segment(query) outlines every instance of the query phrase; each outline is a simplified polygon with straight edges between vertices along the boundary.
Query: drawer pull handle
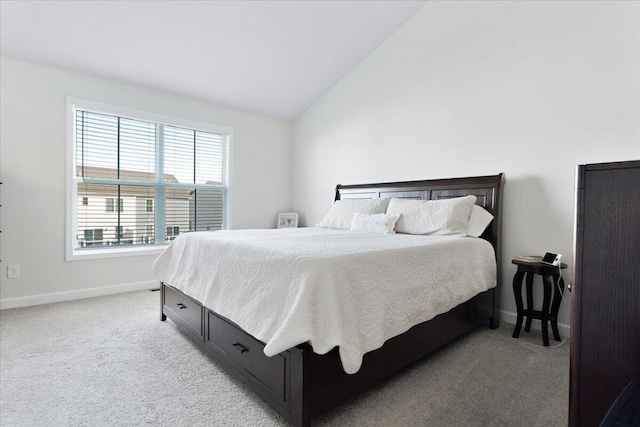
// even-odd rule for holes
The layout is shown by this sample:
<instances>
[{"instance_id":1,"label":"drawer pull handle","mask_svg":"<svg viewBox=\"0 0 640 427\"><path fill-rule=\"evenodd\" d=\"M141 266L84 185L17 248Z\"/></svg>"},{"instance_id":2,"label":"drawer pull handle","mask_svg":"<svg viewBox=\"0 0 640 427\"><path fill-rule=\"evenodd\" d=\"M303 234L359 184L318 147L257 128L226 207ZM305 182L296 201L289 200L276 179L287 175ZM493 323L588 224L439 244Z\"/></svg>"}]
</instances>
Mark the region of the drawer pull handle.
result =
<instances>
[{"instance_id":1,"label":"drawer pull handle","mask_svg":"<svg viewBox=\"0 0 640 427\"><path fill-rule=\"evenodd\" d=\"M186 309L187 307L187 306L181 303L177 303L177 306L181 309Z\"/></svg>"},{"instance_id":2,"label":"drawer pull handle","mask_svg":"<svg viewBox=\"0 0 640 427\"><path fill-rule=\"evenodd\" d=\"M241 354L250 350L241 344L237 342L238 343L233 344L233 345Z\"/></svg>"}]
</instances>

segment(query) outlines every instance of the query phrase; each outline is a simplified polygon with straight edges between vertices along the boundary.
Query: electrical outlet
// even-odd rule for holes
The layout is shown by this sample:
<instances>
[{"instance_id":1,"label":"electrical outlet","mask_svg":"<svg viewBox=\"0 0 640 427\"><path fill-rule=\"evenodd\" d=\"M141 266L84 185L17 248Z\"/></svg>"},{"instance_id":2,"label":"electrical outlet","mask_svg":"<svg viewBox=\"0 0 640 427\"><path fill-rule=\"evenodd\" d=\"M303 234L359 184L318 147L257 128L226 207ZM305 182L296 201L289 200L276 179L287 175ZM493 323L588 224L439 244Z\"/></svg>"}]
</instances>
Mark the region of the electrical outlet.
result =
<instances>
[{"instance_id":1,"label":"electrical outlet","mask_svg":"<svg viewBox=\"0 0 640 427\"><path fill-rule=\"evenodd\" d=\"M20 266L18 265L8 265L7 268L7 278L10 279L14 279L19 278L20 274Z\"/></svg>"}]
</instances>

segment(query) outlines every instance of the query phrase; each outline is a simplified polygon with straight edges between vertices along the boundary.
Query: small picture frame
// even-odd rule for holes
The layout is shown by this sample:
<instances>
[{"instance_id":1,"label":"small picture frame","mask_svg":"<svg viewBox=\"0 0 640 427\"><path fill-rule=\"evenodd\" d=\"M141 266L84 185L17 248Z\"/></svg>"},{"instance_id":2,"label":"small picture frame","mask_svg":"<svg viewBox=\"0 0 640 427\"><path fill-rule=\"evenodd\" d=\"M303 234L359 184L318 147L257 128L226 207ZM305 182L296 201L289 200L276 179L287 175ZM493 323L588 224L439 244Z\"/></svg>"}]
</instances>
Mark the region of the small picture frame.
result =
<instances>
[{"instance_id":1,"label":"small picture frame","mask_svg":"<svg viewBox=\"0 0 640 427\"><path fill-rule=\"evenodd\" d=\"M278 213L277 229L284 228L298 228L298 213Z\"/></svg>"}]
</instances>

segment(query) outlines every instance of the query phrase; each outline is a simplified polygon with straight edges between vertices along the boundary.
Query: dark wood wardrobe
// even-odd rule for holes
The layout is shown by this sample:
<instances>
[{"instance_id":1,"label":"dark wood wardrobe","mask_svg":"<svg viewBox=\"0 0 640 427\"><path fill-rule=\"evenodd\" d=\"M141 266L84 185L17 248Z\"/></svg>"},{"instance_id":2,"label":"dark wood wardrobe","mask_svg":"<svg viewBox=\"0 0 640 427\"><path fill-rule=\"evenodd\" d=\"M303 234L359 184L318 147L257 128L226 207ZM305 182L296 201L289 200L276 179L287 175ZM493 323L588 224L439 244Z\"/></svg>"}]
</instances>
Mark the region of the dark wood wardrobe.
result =
<instances>
[{"instance_id":1,"label":"dark wood wardrobe","mask_svg":"<svg viewBox=\"0 0 640 427\"><path fill-rule=\"evenodd\" d=\"M640 161L580 165L577 169L576 180L574 256L574 274L572 292L570 391L569 425L573 427L598 426L616 398L631 379L640 376Z\"/></svg>"}]
</instances>

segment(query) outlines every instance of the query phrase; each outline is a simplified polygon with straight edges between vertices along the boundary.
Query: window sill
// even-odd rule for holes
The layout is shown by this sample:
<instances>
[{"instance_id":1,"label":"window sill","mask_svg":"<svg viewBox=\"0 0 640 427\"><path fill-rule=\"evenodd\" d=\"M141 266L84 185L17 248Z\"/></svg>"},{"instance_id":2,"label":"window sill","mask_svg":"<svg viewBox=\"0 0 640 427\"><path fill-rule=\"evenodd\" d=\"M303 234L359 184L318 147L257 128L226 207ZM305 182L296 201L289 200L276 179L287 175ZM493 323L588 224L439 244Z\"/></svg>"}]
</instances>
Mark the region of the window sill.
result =
<instances>
[{"instance_id":1,"label":"window sill","mask_svg":"<svg viewBox=\"0 0 640 427\"><path fill-rule=\"evenodd\" d=\"M155 255L159 254L169 245L167 244L148 247L132 247L120 248L98 249L73 249L67 252L66 261L74 261L96 259L111 258L128 257L132 256Z\"/></svg>"}]
</instances>

